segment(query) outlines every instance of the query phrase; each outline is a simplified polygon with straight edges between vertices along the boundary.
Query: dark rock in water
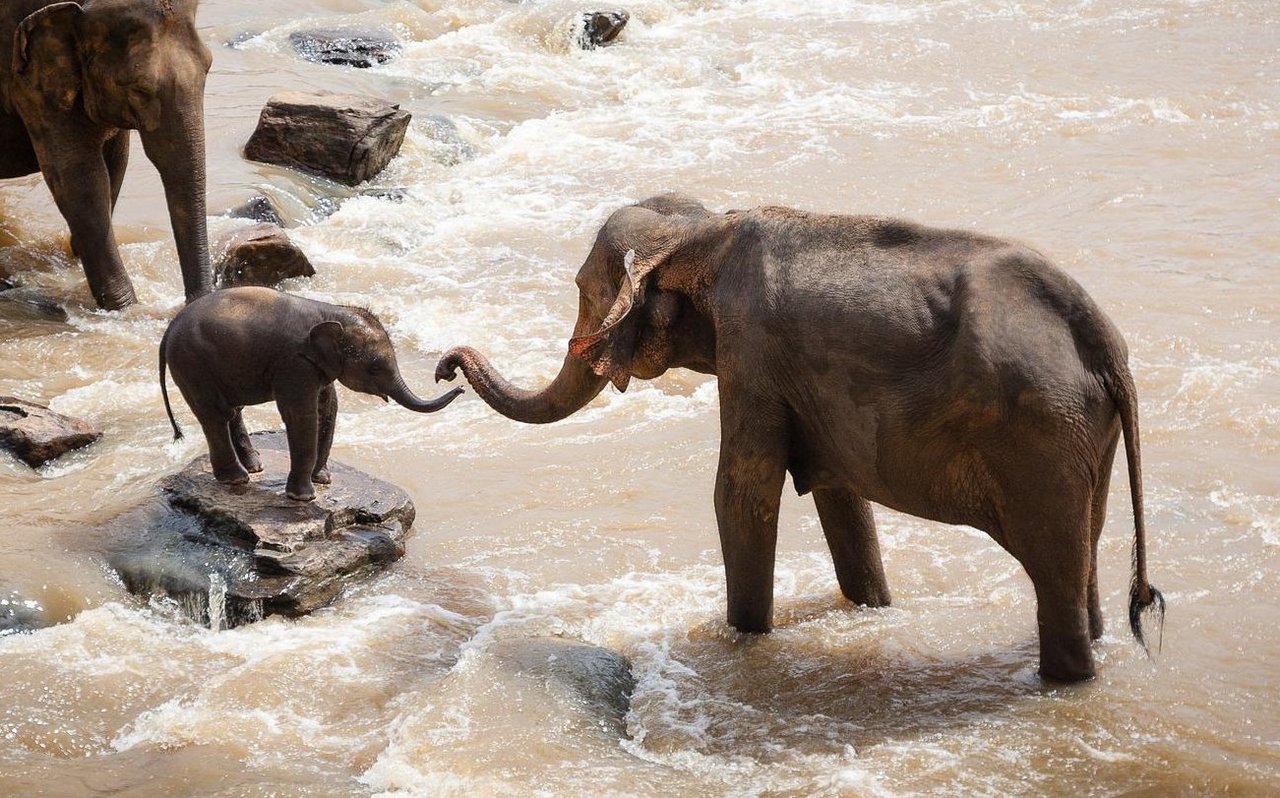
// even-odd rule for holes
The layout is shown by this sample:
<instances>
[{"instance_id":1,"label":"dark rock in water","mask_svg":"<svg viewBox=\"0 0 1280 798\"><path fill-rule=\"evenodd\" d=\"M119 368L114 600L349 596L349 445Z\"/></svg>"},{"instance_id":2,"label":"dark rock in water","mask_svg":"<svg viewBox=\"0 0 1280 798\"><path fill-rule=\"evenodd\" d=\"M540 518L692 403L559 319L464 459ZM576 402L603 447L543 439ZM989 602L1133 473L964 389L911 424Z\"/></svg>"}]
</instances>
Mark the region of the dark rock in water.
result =
<instances>
[{"instance_id":1,"label":"dark rock in water","mask_svg":"<svg viewBox=\"0 0 1280 798\"><path fill-rule=\"evenodd\" d=\"M578 44L582 49L589 50L611 43L619 35L630 19L630 13L619 8L618 10L585 12L581 16L582 28L578 38Z\"/></svg>"},{"instance_id":2,"label":"dark rock in water","mask_svg":"<svg viewBox=\"0 0 1280 798\"><path fill-rule=\"evenodd\" d=\"M0 590L0 636L31 631L49 626L39 602L25 599L14 591Z\"/></svg>"},{"instance_id":3,"label":"dark rock in water","mask_svg":"<svg viewBox=\"0 0 1280 798\"><path fill-rule=\"evenodd\" d=\"M290 42L297 53L305 59L312 62L359 68L367 68L387 63L399 54L401 46L389 32L384 30L343 30L329 29L325 30L298 31L290 34Z\"/></svg>"},{"instance_id":4,"label":"dark rock in water","mask_svg":"<svg viewBox=\"0 0 1280 798\"><path fill-rule=\"evenodd\" d=\"M143 596L165 596L179 603L190 617L216 628L231 627L272 614L301 616L331 602L351 580L382 570L404 555L404 540L415 518L414 504L402 489L331 460L332 485L317 485L316 501L305 503L290 500L284 494L289 458L283 433L256 433L253 437L265 469L247 485L227 486L214 481L207 456L194 460L184 470L161 481L157 501L118 522L120 537L127 539L109 560L130 591Z\"/></svg>"},{"instance_id":5,"label":"dark rock in water","mask_svg":"<svg viewBox=\"0 0 1280 798\"><path fill-rule=\"evenodd\" d=\"M102 433L85 422L54 412L43 406L12 397L0 396L0 447L7 449L33 468L37 468L69 451L89 445L102 437Z\"/></svg>"},{"instance_id":6,"label":"dark rock in water","mask_svg":"<svg viewBox=\"0 0 1280 798\"><path fill-rule=\"evenodd\" d=\"M245 147L245 158L293 168L354 186L378 174L399 151L412 115L393 104L358 96L326 93L285 92L272 97L262 112L258 125Z\"/></svg>"},{"instance_id":7,"label":"dark rock in water","mask_svg":"<svg viewBox=\"0 0 1280 798\"><path fill-rule=\"evenodd\" d=\"M273 286L290 277L315 276L314 268L300 248L292 242L284 231L274 224L260 223L237 231L227 240L223 253L215 266L215 273L219 287L246 286Z\"/></svg>"},{"instance_id":8,"label":"dark rock in water","mask_svg":"<svg viewBox=\"0 0 1280 798\"><path fill-rule=\"evenodd\" d=\"M18 286L10 280L6 278L0 277L0 292L1 292L13 289Z\"/></svg>"},{"instance_id":9,"label":"dark rock in water","mask_svg":"<svg viewBox=\"0 0 1280 798\"><path fill-rule=\"evenodd\" d=\"M259 193L240 205L226 211L225 215L232 218L241 218L275 225L282 228L286 226L282 217L270 199Z\"/></svg>"},{"instance_id":10,"label":"dark rock in water","mask_svg":"<svg viewBox=\"0 0 1280 798\"><path fill-rule=\"evenodd\" d=\"M11 283L9 288L0 287L0 320L65 322L69 319L65 309L52 299L35 289L13 286Z\"/></svg>"},{"instance_id":11,"label":"dark rock in water","mask_svg":"<svg viewBox=\"0 0 1280 798\"><path fill-rule=\"evenodd\" d=\"M626 718L635 684L630 661L624 656L614 651L579 641L548 637L544 638L516 638L497 640L489 646L489 652L514 672L540 678L551 691L589 711L599 719L602 725L621 736L626 736Z\"/></svg>"}]
</instances>

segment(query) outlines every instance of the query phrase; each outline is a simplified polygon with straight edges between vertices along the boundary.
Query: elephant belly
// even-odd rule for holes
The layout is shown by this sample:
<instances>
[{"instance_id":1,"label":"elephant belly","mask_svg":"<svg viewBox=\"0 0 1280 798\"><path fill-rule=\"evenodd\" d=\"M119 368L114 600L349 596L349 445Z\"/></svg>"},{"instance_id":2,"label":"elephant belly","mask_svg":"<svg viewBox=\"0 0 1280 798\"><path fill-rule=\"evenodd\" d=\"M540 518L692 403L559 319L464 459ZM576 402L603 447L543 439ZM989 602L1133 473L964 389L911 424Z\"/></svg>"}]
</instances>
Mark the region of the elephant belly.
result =
<instances>
[{"instance_id":1,"label":"elephant belly","mask_svg":"<svg viewBox=\"0 0 1280 798\"><path fill-rule=\"evenodd\" d=\"M0 113L0 179L19 177L39 172L39 164L25 127L20 118L8 114Z\"/></svg>"}]
</instances>

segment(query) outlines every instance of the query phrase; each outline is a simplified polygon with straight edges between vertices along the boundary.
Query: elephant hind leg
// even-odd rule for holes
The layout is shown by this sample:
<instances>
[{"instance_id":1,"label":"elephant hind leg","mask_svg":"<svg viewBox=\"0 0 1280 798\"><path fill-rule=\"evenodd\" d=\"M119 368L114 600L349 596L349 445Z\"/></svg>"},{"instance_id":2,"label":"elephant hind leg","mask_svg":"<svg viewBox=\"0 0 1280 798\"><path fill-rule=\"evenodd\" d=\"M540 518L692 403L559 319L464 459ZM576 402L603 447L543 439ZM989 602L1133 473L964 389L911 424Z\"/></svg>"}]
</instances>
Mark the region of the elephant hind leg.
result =
<instances>
[{"instance_id":1,"label":"elephant hind leg","mask_svg":"<svg viewBox=\"0 0 1280 798\"><path fill-rule=\"evenodd\" d=\"M1088 608L1091 640L1099 640L1103 634L1104 627L1097 573L1098 545L1105 523L1111 473L1113 461L1119 439L1118 434L1112 441L1100 463L1100 468L1097 482L1094 487L1089 517L1091 540L1088 597Z\"/></svg>"},{"instance_id":2,"label":"elephant hind leg","mask_svg":"<svg viewBox=\"0 0 1280 798\"><path fill-rule=\"evenodd\" d=\"M1092 678L1096 672L1091 648L1096 579L1093 564L1090 518L1091 498L1086 491L1062 501L1030 501L1006 515L1002 525L1009 549L1019 561L1030 578L1036 594L1041 677L1057 681L1078 682Z\"/></svg>"},{"instance_id":3,"label":"elephant hind leg","mask_svg":"<svg viewBox=\"0 0 1280 798\"><path fill-rule=\"evenodd\" d=\"M248 473L260 473L263 469L260 456L253 444L244 423L242 415L242 409L237 408L229 424L229 429L234 451L240 463Z\"/></svg>"},{"instance_id":4,"label":"elephant hind leg","mask_svg":"<svg viewBox=\"0 0 1280 798\"><path fill-rule=\"evenodd\" d=\"M870 607L888 606L891 600L880 552L872 509L869 503L849 489L843 487L817 489L812 493L825 537L832 555L838 582L844 596L855 604Z\"/></svg>"}]
</instances>

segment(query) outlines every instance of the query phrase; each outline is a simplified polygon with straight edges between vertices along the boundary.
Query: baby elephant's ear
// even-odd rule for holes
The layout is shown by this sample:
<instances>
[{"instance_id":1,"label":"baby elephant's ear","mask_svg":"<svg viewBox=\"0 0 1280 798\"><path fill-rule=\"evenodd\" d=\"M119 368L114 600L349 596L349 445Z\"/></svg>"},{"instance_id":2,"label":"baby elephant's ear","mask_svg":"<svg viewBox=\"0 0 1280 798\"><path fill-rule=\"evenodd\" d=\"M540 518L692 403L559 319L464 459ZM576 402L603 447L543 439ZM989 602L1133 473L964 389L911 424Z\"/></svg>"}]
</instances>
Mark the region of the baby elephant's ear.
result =
<instances>
[{"instance_id":1,"label":"baby elephant's ear","mask_svg":"<svg viewBox=\"0 0 1280 798\"><path fill-rule=\"evenodd\" d=\"M342 345L344 337L344 329L338 321L324 321L311 328L307 341L303 343L302 352L303 356L319 368L329 380L336 379L341 373L343 365Z\"/></svg>"}]
</instances>

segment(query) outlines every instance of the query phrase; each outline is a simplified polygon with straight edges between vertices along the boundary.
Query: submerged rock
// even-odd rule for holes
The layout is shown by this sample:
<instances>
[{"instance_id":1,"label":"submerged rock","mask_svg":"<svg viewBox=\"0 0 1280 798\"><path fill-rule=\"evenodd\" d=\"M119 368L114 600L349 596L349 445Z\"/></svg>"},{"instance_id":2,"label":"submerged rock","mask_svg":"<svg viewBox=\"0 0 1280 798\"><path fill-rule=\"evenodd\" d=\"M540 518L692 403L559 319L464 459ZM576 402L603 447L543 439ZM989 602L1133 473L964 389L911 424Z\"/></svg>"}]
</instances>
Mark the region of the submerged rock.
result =
<instances>
[{"instance_id":1,"label":"submerged rock","mask_svg":"<svg viewBox=\"0 0 1280 798\"><path fill-rule=\"evenodd\" d=\"M17 321L65 322L69 319L66 310L54 300L35 289L15 286L5 281L0 281L0 320Z\"/></svg>"},{"instance_id":2,"label":"submerged rock","mask_svg":"<svg viewBox=\"0 0 1280 798\"><path fill-rule=\"evenodd\" d=\"M0 637L12 634L32 631L49 625L39 602L26 598L11 590L0 589Z\"/></svg>"},{"instance_id":3,"label":"submerged rock","mask_svg":"<svg viewBox=\"0 0 1280 798\"><path fill-rule=\"evenodd\" d=\"M349 30L326 29L320 30L296 31L290 35L289 41L299 55L310 62L358 68L368 68L389 62L399 54L401 45L390 32L383 30Z\"/></svg>"},{"instance_id":4,"label":"submerged rock","mask_svg":"<svg viewBox=\"0 0 1280 798\"><path fill-rule=\"evenodd\" d=\"M578 45L585 50L591 50L609 44L619 35L630 19L630 14L626 10L618 9L617 10L584 12L580 19L581 29L577 38Z\"/></svg>"},{"instance_id":5,"label":"submerged rock","mask_svg":"<svg viewBox=\"0 0 1280 798\"><path fill-rule=\"evenodd\" d=\"M404 554L404 540L415 518L414 504L402 489L331 460L332 485L317 485L317 500L305 503L289 500L283 492L290 462L283 433L255 433L253 437L265 470L245 486L228 486L214 481L206 454L160 483L158 500L119 522L122 543L108 560L132 593L174 600L191 617L214 628L231 627L272 614L301 616L331 602L349 582L384 569Z\"/></svg>"},{"instance_id":6,"label":"submerged rock","mask_svg":"<svg viewBox=\"0 0 1280 798\"><path fill-rule=\"evenodd\" d=\"M0 447L10 450L20 459L34 469L72 450L87 446L102 437L102 432L83 421L57 413L44 406L13 397L0 396Z\"/></svg>"},{"instance_id":7,"label":"submerged rock","mask_svg":"<svg viewBox=\"0 0 1280 798\"><path fill-rule=\"evenodd\" d=\"M225 215L232 218L240 218L252 220L256 222L269 223L282 228L286 226L282 217L272 201L267 197L261 194L256 194L245 202L226 211Z\"/></svg>"},{"instance_id":8,"label":"submerged rock","mask_svg":"<svg viewBox=\"0 0 1280 798\"><path fill-rule=\"evenodd\" d=\"M514 673L539 678L549 690L559 698L588 711L607 729L621 736L626 736L626 717L635 683L630 661L620 653L583 642L551 637L512 638L496 641L489 646L488 652Z\"/></svg>"},{"instance_id":9,"label":"submerged rock","mask_svg":"<svg viewBox=\"0 0 1280 798\"><path fill-rule=\"evenodd\" d=\"M392 103L358 96L329 93L285 92L272 97L262 112L258 125L245 147L244 154L247 159L293 168L353 186L365 181L382 170L399 151L412 115Z\"/></svg>"},{"instance_id":10,"label":"submerged rock","mask_svg":"<svg viewBox=\"0 0 1280 798\"><path fill-rule=\"evenodd\" d=\"M225 243L223 252L214 268L219 287L246 286L274 286L284 279L301 276L314 276L315 270L307 257L279 226L269 223L261 223L235 231Z\"/></svg>"}]
</instances>

